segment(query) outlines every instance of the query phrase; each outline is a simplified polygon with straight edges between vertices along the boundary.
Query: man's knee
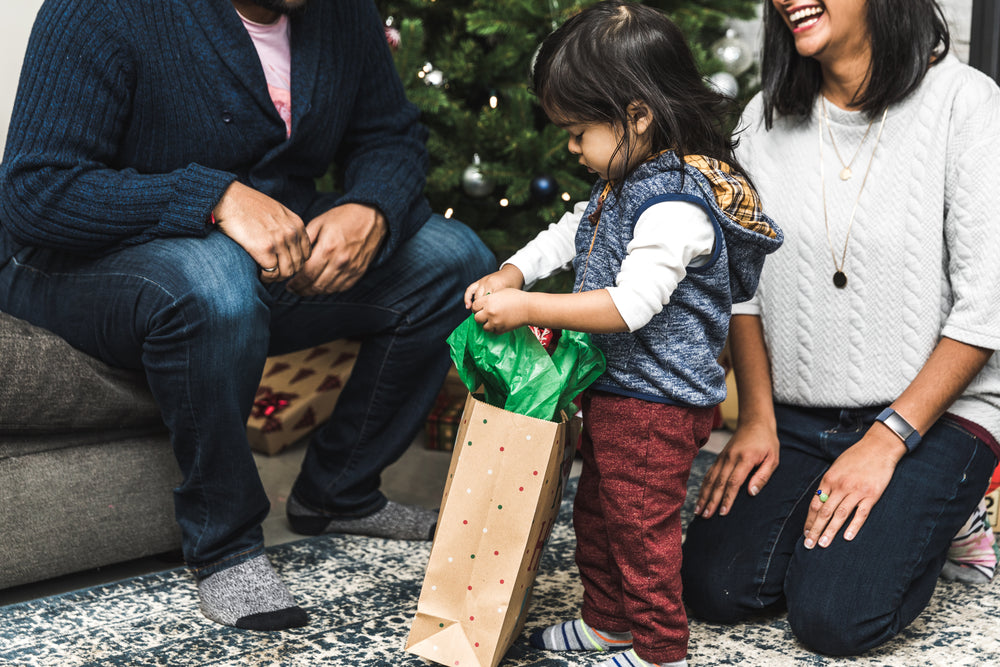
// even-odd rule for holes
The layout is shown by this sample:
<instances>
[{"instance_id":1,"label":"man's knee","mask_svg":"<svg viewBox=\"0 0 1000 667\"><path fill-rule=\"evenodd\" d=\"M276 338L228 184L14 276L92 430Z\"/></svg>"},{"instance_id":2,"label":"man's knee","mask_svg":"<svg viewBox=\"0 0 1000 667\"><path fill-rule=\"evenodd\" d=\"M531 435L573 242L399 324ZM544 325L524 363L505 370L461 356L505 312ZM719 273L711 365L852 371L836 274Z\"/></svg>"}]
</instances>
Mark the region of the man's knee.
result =
<instances>
[{"instance_id":1,"label":"man's knee","mask_svg":"<svg viewBox=\"0 0 1000 667\"><path fill-rule=\"evenodd\" d=\"M451 278L462 288L478 278L496 269L496 259L477 234L463 223L434 215L429 219L424 228L425 236L423 242L425 257L428 265L440 268L443 275Z\"/></svg>"},{"instance_id":2,"label":"man's knee","mask_svg":"<svg viewBox=\"0 0 1000 667\"><path fill-rule=\"evenodd\" d=\"M191 337L210 336L221 336L232 342L247 344L262 336L266 344L269 310L264 300L267 298L256 271L256 266L246 253L234 243L221 243L217 241L203 246L196 243L178 243L167 272L155 281L160 289L165 292L169 301L160 308L167 316L161 323L172 320L172 326L183 326Z\"/></svg>"}]
</instances>

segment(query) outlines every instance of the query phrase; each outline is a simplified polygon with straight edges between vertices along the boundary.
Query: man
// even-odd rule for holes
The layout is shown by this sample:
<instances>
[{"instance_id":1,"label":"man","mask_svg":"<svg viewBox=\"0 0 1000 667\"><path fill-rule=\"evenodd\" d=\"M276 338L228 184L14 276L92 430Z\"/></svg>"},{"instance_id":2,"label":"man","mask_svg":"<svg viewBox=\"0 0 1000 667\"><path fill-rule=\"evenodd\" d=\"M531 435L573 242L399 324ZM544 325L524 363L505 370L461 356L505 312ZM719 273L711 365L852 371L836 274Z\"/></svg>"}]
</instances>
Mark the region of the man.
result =
<instances>
[{"instance_id":1,"label":"man","mask_svg":"<svg viewBox=\"0 0 1000 667\"><path fill-rule=\"evenodd\" d=\"M358 0L47 0L39 12L29 45L0 175L0 309L55 332L80 349L113 365L143 370L171 434L183 481L174 494L185 559L197 577L203 614L220 623L265 631L295 627L308 621L264 556L261 523L269 508L247 441L245 427L265 357L353 335L364 340L353 372L331 419L312 438L287 506L292 528L302 533L342 532L428 540L436 519L434 512L391 503L379 491L380 472L404 451L420 427L448 366L445 337L464 316L461 288L491 268L492 258L470 229L432 214L421 194L427 165L425 132L405 97L372 2ZM343 192L318 194L313 183L334 163Z\"/></svg>"}]
</instances>

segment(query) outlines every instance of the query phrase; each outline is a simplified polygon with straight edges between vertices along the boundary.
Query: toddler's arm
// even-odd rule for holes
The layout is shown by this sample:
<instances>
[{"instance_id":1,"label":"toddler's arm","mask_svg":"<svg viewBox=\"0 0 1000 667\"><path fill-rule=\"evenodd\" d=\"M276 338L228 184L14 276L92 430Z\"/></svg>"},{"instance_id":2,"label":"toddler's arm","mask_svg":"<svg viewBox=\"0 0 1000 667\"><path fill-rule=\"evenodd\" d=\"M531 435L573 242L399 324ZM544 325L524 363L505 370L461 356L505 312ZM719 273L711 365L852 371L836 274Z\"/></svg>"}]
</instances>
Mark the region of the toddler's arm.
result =
<instances>
[{"instance_id":1,"label":"toddler's arm","mask_svg":"<svg viewBox=\"0 0 1000 667\"><path fill-rule=\"evenodd\" d=\"M625 332L629 330L606 289L569 294L556 294L536 292L525 292L515 289L502 289L479 297L472 304L476 321L482 323L485 330L500 333L525 325L533 325L556 329L567 329L591 333Z\"/></svg>"}]
</instances>

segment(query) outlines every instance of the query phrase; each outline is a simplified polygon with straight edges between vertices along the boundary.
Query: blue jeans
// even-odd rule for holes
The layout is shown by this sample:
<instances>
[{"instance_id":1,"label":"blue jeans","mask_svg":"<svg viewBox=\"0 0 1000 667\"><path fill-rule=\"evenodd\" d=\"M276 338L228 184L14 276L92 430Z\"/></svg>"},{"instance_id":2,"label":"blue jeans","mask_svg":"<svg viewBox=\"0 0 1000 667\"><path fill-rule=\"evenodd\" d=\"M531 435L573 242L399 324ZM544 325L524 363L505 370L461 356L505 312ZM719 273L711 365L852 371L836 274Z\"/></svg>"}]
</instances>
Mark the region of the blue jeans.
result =
<instances>
[{"instance_id":1,"label":"blue jeans","mask_svg":"<svg viewBox=\"0 0 1000 667\"><path fill-rule=\"evenodd\" d=\"M0 309L54 332L81 350L112 365L143 371L169 430L184 481L175 490L175 514L182 530L182 546L186 562L202 577L263 552L261 523L270 509L246 436L246 425L266 357L352 336L363 340L354 369L330 420L314 433L293 491L306 505L345 517L377 512L387 501L379 491L381 471L403 453L423 424L449 365L446 337L466 315L462 299L464 287L494 267L493 257L473 232L460 223L434 216L383 265L371 270L348 292L303 298L286 291L283 282L264 286L251 256L219 230L203 238L165 238L122 249L104 257L87 258L41 249L23 249L0 269Z\"/></svg>"},{"instance_id":2,"label":"blue jeans","mask_svg":"<svg viewBox=\"0 0 1000 667\"><path fill-rule=\"evenodd\" d=\"M802 642L818 652L834 655L856 655L887 642L909 624L926 607L943 566L951 540L982 498L997 458L983 442L944 417L924 437L921 446L900 461L888 487L853 541L845 541L840 532L828 548L805 549L802 534L809 505L821 478L834 459L862 437L881 409L809 409L778 405L775 410L781 447L779 464L772 477L755 498L748 495L745 484L727 516L691 520L683 550L682 577L686 602L695 616L712 622L735 623L761 612L787 608L789 627Z\"/></svg>"}]
</instances>

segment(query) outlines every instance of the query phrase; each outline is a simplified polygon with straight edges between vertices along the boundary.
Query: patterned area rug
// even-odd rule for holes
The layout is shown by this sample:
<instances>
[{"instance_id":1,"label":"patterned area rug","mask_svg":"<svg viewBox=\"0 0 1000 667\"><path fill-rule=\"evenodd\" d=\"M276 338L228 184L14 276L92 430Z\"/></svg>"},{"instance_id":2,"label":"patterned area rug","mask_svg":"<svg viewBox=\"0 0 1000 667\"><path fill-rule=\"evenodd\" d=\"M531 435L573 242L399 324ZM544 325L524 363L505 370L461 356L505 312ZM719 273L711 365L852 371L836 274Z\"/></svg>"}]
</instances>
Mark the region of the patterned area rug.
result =
<instances>
[{"instance_id":1,"label":"patterned area rug","mask_svg":"<svg viewBox=\"0 0 1000 667\"><path fill-rule=\"evenodd\" d=\"M208 665L418 667L429 664L403 650L429 555L429 544L338 536L311 538L269 549L270 558L311 618L310 626L282 633L259 633L234 630L206 620L198 611L194 579L182 568L52 597L0 608L0 665L81 666ZM842 664L865 666L988 665L1000 663L1000 584L996 580L988 587L972 587L940 581L929 608L900 637L862 658L830 659L809 652L795 641L782 615L745 625L721 626L691 622L690 665L722 665L799 666ZM527 624L528 630L575 617L582 597L573 562L574 539L570 521L570 499L576 487L571 483L541 564ZM603 657L592 654L562 655L534 650L524 635L513 644L502 667L593 665ZM713 456L703 453L697 458L684 517L690 517L694 492Z\"/></svg>"}]
</instances>

